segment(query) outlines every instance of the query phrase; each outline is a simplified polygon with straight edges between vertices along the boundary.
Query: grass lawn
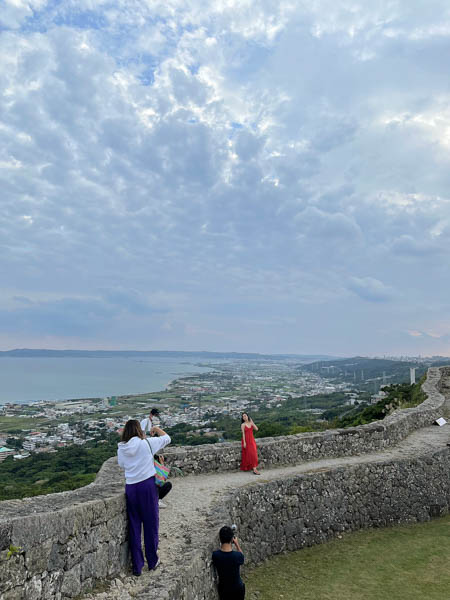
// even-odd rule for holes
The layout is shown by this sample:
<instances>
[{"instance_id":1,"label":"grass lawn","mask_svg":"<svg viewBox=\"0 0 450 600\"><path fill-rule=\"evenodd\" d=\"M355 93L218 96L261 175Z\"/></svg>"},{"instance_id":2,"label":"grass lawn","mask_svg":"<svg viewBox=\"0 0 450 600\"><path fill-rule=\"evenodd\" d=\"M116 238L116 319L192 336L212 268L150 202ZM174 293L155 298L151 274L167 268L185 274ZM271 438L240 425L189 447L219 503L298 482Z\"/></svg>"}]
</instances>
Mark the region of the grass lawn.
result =
<instances>
[{"instance_id":1,"label":"grass lawn","mask_svg":"<svg viewBox=\"0 0 450 600\"><path fill-rule=\"evenodd\" d=\"M247 591L246 597L250 600L436 600L450 600L450 515L427 523L361 531L349 534L324 544L275 557L247 573L245 580Z\"/></svg>"}]
</instances>

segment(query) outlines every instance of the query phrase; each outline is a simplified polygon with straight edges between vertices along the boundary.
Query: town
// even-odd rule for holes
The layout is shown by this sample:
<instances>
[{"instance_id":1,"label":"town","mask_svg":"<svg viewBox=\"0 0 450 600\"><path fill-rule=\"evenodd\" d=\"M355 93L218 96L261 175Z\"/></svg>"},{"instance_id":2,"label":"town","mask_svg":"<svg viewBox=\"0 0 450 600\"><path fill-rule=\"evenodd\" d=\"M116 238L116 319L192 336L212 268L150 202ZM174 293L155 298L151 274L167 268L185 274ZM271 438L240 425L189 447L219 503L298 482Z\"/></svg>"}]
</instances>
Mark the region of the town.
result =
<instances>
[{"instance_id":1,"label":"town","mask_svg":"<svg viewBox=\"0 0 450 600\"><path fill-rule=\"evenodd\" d=\"M217 435L217 431L209 425L220 417L236 415L245 410L254 411L263 406L267 408L281 407L286 400L294 396L304 398L341 391L348 393L348 403L352 404L358 395L353 385L324 378L319 374L304 371L297 363L285 361L276 362L232 361L225 364L207 364L214 370L204 374L197 374L173 380L164 391L145 395L113 397L59 401L43 401L26 404L8 403L0 406L0 460L12 455L16 461L26 457L31 453L54 452L59 448L74 444L82 445L89 441L99 439L106 433L119 432L129 418L144 418L153 406L161 410L163 426L169 429L180 424L189 424L197 434ZM309 408L308 410L322 413L320 409Z\"/></svg>"},{"instance_id":2,"label":"town","mask_svg":"<svg viewBox=\"0 0 450 600\"><path fill-rule=\"evenodd\" d=\"M327 407L323 397L335 398L339 392L339 402L343 407L377 402L383 394L379 387L388 380L384 363L401 366L404 379L409 375L406 363L385 361L370 378L350 376L350 366L356 362L304 365L294 360L231 360L226 362L203 364L210 368L210 372L182 377L173 381L161 392L129 396L68 400L59 402L43 401L26 404L8 403L0 406L0 461L11 455L18 461L34 453L56 452L60 448L72 445L83 445L91 441L101 441L108 434L119 433L128 419L145 417L153 406L160 410L163 426L169 430L183 429L187 436L203 436L205 441L223 441L223 432L216 425L226 419L237 419L242 411L257 413L262 410L282 410L286 403L318 422ZM376 360L368 362L371 369Z\"/></svg>"}]
</instances>

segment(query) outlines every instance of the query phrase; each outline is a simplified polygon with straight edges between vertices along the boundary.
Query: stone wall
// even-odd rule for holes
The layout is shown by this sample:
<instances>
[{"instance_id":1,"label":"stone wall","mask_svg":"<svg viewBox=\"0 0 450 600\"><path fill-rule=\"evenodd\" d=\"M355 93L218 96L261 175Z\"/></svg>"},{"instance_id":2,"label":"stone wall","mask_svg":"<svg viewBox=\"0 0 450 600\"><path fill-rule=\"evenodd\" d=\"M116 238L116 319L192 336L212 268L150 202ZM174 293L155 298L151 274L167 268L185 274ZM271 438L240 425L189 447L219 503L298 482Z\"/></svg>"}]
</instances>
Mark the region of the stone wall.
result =
<instances>
[{"instance_id":1,"label":"stone wall","mask_svg":"<svg viewBox=\"0 0 450 600\"><path fill-rule=\"evenodd\" d=\"M448 514L450 505L450 451L446 449L412 460L398 462L371 463L332 469L325 472L306 474L240 490L230 498L230 517L238 526L242 540L248 550L247 555L249 564L256 564L273 554L321 543L345 531L409 522L426 521L432 517Z\"/></svg>"},{"instance_id":2,"label":"stone wall","mask_svg":"<svg viewBox=\"0 0 450 600\"><path fill-rule=\"evenodd\" d=\"M417 407L397 411L383 420L361 426L315 433L304 433L296 435L257 439L259 461L262 467L290 465L307 461L377 452L398 443L405 438L413 431L432 424L435 419L442 415L442 409L445 399L438 388L441 375L439 368L430 368L423 389L427 395L427 399ZM195 447L168 448L163 452L169 463L179 468L184 474L213 472L234 471L239 468L241 453L241 442L229 442Z\"/></svg>"},{"instance_id":3,"label":"stone wall","mask_svg":"<svg viewBox=\"0 0 450 600\"><path fill-rule=\"evenodd\" d=\"M112 461L107 461L103 466L95 482L78 490L19 500L0 502L0 599L5 600L40 600L72 598L93 587L97 581L125 571L128 565L127 525L123 483L118 476L117 467ZM8 550L13 546L20 550L7 559Z\"/></svg>"},{"instance_id":4,"label":"stone wall","mask_svg":"<svg viewBox=\"0 0 450 600\"><path fill-rule=\"evenodd\" d=\"M209 563L219 524L237 522L251 565L274 553L320 542L340 531L393 522L428 519L430 515L447 511L449 503L449 455L447 450L414 460L355 466L302 475L275 482L259 483L238 489L209 516L207 531L202 532L201 540L185 569L169 582L163 597L174 600L200 600L214 597L214 585ZM126 572L128 567L127 528L122 476L113 458L103 465L94 483L75 491L0 503L0 597L4 600L40 600L73 598L94 586L97 581ZM440 371L431 368L425 388L429 398L417 408L400 411L381 422L357 428L258 441L260 457L265 465L295 464L306 460L371 452L382 449L399 441L413 430L430 424L440 413L444 400L438 389ZM237 468L240 456L240 443L234 443L198 448L168 449L166 453L172 464L178 464L184 472L227 471ZM19 550L8 558L7 552L16 546Z\"/></svg>"},{"instance_id":5,"label":"stone wall","mask_svg":"<svg viewBox=\"0 0 450 600\"><path fill-rule=\"evenodd\" d=\"M336 468L250 485L235 491L216 506L211 519L209 534L195 558L184 571L180 570L178 580L169 582L167 600L209 600L218 598L213 573L209 567L211 553L217 546L217 530L225 523L236 523L241 544L245 550L246 568L254 566L273 555L325 542L342 533L364 528L425 521L448 513L450 509L450 448L429 453L416 459L379 462Z\"/></svg>"}]
</instances>

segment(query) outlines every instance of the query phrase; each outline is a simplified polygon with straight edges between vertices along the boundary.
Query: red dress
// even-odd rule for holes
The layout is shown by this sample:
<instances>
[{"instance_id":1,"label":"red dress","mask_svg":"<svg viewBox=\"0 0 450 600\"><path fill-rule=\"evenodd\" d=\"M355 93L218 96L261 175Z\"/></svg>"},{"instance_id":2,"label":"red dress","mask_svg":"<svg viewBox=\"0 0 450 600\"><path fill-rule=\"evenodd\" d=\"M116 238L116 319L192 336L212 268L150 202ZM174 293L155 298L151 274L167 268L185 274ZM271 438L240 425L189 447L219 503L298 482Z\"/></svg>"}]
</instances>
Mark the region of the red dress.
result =
<instances>
[{"instance_id":1,"label":"red dress","mask_svg":"<svg viewBox=\"0 0 450 600\"><path fill-rule=\"evenodd\" d=\"M242 456L241 461L240 470L247 471L252 470L257 467L258 463L257 449L256 444L253 433L253 427L244 426L244 432L246 444L246 448L244 448L243 440L241 440Z\"/></svg>"}]
</instances>

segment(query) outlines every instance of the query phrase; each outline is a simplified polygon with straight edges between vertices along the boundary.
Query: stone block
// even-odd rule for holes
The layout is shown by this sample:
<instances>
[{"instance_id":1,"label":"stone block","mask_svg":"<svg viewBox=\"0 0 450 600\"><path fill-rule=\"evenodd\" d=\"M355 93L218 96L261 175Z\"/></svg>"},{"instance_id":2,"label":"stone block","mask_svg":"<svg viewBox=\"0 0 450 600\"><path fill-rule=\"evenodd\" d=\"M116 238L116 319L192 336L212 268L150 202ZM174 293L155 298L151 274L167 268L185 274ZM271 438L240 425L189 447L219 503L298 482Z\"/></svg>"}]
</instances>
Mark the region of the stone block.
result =
<instances>
[{"instance_id":1,"label":"stone block","mask_svg":"<svg viewBox=\"0 0 450 600\"><path fill-rule=\"evenodd\" d=\"M60 542L53 542L51 550L48 559L46 569L49 571L55 571L64 570L67 565L67 546L59 543Z\"/></svg>"},{"instance_id":2,"label":"stone block","mask_svg":"<svg viewBox=\"0 0 450 600\"><path fill-rule=\"evenodd\" d=\"M6 550L2 554L2 558L0 561L0 592L4 590L8 590L19 586L23 586L27 577L27 572L25 566L25 562L23 554L17 554L13 555L9 558L6 558Z\"/></svg>"},{"instance_id":3,"label":"stone block","mask_svg":"<svg viewBox=\"0 0 450 600\"><path fill-rule=\"evenodd\" d=\"M96 551L91 554L90 559L93 565L93 577L97 578L103 578L107 576L108 572L108 562L109 544L105 543L100 545Z\"/></svg>"},{"instance_id":4,"label":"stone block","mask_svg":"<svg viewBox=\"0 0 450 600\"><path fill-rule=\"evenodd\" d=\"M8 549L11 544L11 540L12 526L11 522L0 522L0 552Z\"/></svg>"},{"instance_id":5,"label":"stone block","mask_svg":"<svg viewBox=\"0 0 450 600\"><path fill-rule=\"evenodd\" d=\"M51 513L42 513L40 514L32 514L28 515L24 518L17 518L12 521L11 543L15 546L21 546L25 551L40 545L47 540L52 537L54 530L54 521Z\"/></svg>"},{"instance_id":6,"label":"stone block","mask_svg":"<svg viewBox=\"0 0 450 600\"><path fill-rule=\"evenodd\" d=\"M29 580L25 583L24 590L24 597L28 600L40 600L42 597L42 580L40 575L35 575Z\"/></svg>"},{"instance_id":7,"label":"stone block","mask_svg":"<svg viewBox=\"0 0 450 600\"><path fill-rule=\"evenodd\" d=\"M81 590L81 565L78 564L64 573L62 582L61 587L61 592L63 597L65 596L69 598L72 598L80 594Z\"/></svg>"},{"instance_id":8,"label":"stone block","mask_svg":"<svg viewBox=\"0 0 450 600\"><path fill-rule=\"evenodd\" d=\"M19 586L7 590L3 592L2 591L1 597L0 595L1 600L26 600L25 592L25 588L23 586Z\"/></svg>"},{"instance_id":9,"label":"stone block","mask_svg":"<svg viewBox=\"0 0 450 600\"><path fill-rule=\"evenodd\" d=\"M55 571L47 574L42 579L42 599L45 600L50 599L55 600L59 600L61 596L60 590L63 578L63 571Z\"/></svg>"},{"instance_id":10,"label":"stone block","mask_svg":"<svg viewBox=\"0 0 450 600\"><path fill-rule=\"evenodd\" d=\"M30 573L41 573L47 570L48 566L48 562L53 545L52 540L47 540L38 546L28 549L25 553L25 566Z\"/></svg>"}]
</instances>

